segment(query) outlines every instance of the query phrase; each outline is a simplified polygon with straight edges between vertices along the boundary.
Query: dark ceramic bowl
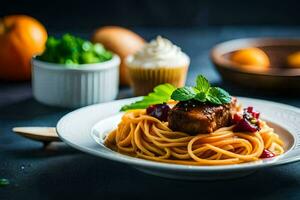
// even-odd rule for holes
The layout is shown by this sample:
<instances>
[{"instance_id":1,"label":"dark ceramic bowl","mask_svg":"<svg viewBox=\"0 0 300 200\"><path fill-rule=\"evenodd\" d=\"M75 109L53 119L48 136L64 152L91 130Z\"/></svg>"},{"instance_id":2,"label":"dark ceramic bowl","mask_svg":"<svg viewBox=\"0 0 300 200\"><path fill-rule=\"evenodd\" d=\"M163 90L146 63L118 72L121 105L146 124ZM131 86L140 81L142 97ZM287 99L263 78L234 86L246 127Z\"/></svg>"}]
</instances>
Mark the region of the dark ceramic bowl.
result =
<instances>
[{"instance_id":1,"label":"dark ceramic bowl","mask_svg":"<svg viewBox=\"0 0 300 200\"><path fill-rule=\"evenodd\" d=\"M225 81L229 81L233 83L248 87L264 89L277 89L300 88L300 68L289 68L286 62L287 56L297 51L300 51L300 39L266 38L248 38L246 39L239 39L227 41L219 44L214 47L211 52L211 59L215 66ZM256 47L261 49L269 56L270 62L270 69L259 71L241 67L229 59L231 54L236 51L244 48L248 48L251 47Z\"/></svg>"}]
</instances>

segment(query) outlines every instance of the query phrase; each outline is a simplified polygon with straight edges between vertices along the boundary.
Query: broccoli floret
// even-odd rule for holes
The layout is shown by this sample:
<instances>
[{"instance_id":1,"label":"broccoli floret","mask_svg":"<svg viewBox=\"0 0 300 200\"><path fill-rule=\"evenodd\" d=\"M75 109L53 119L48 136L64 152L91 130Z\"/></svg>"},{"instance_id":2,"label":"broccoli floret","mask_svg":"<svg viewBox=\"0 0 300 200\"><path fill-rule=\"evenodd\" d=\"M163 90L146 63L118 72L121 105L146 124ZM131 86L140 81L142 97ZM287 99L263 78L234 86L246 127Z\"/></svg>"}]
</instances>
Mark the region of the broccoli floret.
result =
<instances>
[{"instance_id":1,"label":"broccoli floret","mask_svg":"<svg viewBox=\"0 0 300 200\"><path fill-rule=\"evenodd\" d=\"M70 34L65 34L60 38L49 37L46 44L46 48L42 55L38 56L37 55L37 59L48 62L70 65L75 66L73 65L86 64L104 62L108 60L112 59L113 54L109 51L105 49L103 45L99 43L94 44L89 41L83 40L82 38L76 37Z\"/></svg>"}]
</instances>

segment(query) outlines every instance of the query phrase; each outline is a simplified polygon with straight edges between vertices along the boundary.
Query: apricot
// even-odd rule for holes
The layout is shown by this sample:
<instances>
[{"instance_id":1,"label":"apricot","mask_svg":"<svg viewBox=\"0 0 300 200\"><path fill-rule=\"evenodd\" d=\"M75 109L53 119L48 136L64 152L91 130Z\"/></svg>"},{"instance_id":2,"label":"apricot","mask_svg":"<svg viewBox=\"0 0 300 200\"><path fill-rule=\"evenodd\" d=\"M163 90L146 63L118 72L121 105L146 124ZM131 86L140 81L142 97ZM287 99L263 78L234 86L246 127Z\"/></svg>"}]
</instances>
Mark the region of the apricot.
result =
<instances>
[{"instance_id":1,"label":"apricot","mask_svg":"<svg viewBox=\"0 0 300 200\"><path fill-rule=\"evenodd\" d=\"M270 66L270 62L268 57L266 53L260 49L258 48L247 48L236 51L232 54L230 58L232 61L244 67L260 70L261 69L266 69Z\"/></svg>"},{"instance_id":2,"label":"apricot","mask_svg":"<svg viewBox=\"0 0 300 200\"><path fill-rule=\"evenodd\" d=\"M297 51L297 52L290 54L287 58L287 62L288 66L296 68L300 68L300 51Z\"/></svg>"}]
</instances>

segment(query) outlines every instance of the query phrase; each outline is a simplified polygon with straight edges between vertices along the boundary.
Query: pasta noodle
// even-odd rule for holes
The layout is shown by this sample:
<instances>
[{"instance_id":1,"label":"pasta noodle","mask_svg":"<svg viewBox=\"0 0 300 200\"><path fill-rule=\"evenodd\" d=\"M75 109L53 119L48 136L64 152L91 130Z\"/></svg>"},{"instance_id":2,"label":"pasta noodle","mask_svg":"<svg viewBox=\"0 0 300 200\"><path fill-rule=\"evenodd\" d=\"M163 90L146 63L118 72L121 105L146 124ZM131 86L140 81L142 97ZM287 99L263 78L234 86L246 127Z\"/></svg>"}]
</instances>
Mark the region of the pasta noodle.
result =
<instances>
[{"instance_id":1,"label":"pasta noodle","mask_svg":"<svg viewBox=\"0 0 300 200\"><path fill-rule=\"evenodd\" d=\"M168 122L163 122L151 116L147 115L145 109L130 111L124 114L117 128L110 133L105 140L105 145L110 148L121 153L150 160L168 163L192 165L223 165L243 163L258 160L264 149L268 149L276 155L280 155L284 152L283 143L273 129L269 127L265 122L262 122L262 127L260 131L252 133L233 132L233 126L221 128L209 134L199 134L194 136L181 132L172 131L168 126Z\"/></svg>"}]
</instances>

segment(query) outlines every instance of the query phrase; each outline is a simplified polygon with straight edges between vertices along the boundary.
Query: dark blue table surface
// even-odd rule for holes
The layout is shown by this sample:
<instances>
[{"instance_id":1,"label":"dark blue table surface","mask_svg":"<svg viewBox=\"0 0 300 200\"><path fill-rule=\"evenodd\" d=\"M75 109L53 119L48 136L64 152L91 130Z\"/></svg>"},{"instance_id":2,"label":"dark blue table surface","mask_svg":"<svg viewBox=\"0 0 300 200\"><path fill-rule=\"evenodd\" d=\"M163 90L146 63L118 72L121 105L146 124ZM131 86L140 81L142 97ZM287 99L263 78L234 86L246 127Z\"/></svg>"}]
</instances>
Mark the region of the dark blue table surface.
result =
<instances>
[{"instance_id":1,"label":"dark blue table surface","mask_svg":"<svg viewBox=\"0 0 300 200\"><path fill-rule=\"evenodd\" d=\"M17 126L55 126L58 120L70 110L61 108L48 107L37 102L33 99L29 82L15 83L0 82L0 178L7 178L11 182L8 186L0 188L0 199L105 199L125 199L129 198L150 199L158 198L179 199L185 198L212 199L238 198L245 199L300 199L300 163L296 163L274 168L262 170L244 178L220 181L195 181L197 182L166 179L148 175L139 172L126 165L88 155L73 149L62 143L54 143L44 149L43 144L26 139L11 132L11 128ZM187 84L192 84L197 74L203 74L215 85L222 86L234 95L266 99L300 107L299 91L282 92L275 88L271 91L260 91L256 89L245 89L232 84L222 82L221 78L213 67L209 59L209 53L212 46L223 41L236 38L249 37L300 37L300 28L294 27L213 27L205 29L193 28L154 28L150 29L144 28L134 29L148 40L159 34L168 38L182 48L191 58L191 64L188 75ZM130 88L121 88L119 98L124 98L132 96ZM77 33L85 37L89 36L85 33Z\"/></svg>"}]
</instances>

